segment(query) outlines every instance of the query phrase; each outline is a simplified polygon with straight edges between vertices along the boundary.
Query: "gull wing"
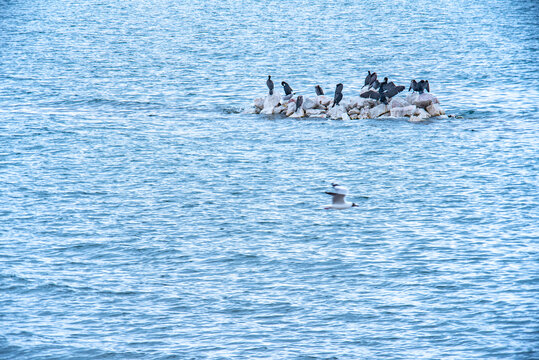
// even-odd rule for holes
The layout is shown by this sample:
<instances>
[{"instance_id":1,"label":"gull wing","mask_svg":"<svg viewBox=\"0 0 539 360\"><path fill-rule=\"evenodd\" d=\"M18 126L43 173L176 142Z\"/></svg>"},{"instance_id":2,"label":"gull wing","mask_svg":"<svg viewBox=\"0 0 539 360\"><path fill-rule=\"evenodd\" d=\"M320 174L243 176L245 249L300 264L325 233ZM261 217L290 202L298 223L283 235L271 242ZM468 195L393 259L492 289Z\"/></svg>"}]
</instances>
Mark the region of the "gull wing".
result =
<instances>
[{"instance_id":1,"label":"gull wing","mask_svg":"<svg viewBox=\"0 0 539 360\"><path fill-rule=\"evenodd\" d=\"M344 201L346 195L342 194L338 194L333 192L326 192L326 194L332 195L332 203L335 204L343 204L345 203L345 199Z\"/></svg>"}]
</instances>

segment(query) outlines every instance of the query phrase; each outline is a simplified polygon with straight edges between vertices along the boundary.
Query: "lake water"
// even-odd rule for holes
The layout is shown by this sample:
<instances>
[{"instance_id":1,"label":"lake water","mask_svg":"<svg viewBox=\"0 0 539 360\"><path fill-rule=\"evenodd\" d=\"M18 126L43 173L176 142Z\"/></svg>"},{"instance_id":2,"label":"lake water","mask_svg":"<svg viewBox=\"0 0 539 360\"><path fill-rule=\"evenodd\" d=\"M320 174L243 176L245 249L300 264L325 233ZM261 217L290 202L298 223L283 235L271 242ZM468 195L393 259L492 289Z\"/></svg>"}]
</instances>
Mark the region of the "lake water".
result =
<instances>
[{"instance_id":1,"label":"lake water","mask_svg":"<svg viewBox=\"0 0 539 360\"><path fill-rule=\"evenodd\" d=\"M536 1L398 1L380 2L268 1L0 0L0 359L539 359L539 256L539 182L539 6ZM368 69L406 86L412 78L427 79L446 112L457 116L417 124L401 119L336 121L316 119L296 120L242 112L267 91L265 80L270 73L276 84L285 79L299 94L312 96L317 83L332 95L335 84L342 81L345 97L358 94ZM331 181L345 185L359 207L343 211L323 211Z\"/></svg>"}]
</instances>

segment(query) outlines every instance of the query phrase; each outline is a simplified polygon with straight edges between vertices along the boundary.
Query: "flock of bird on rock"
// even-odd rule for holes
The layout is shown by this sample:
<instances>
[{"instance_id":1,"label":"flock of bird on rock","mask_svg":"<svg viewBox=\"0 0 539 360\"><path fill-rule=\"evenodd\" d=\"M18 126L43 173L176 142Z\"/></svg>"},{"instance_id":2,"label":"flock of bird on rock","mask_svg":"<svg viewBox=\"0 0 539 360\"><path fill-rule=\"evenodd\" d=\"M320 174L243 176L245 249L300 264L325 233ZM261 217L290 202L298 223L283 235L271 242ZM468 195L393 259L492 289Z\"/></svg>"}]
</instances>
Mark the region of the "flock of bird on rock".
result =
<instances>
[{"instance_id":1,"label":"flock of bird on rock","mask_svg":"<svg viewBox=\"0 0 539 360\"><path fill-rule=\"evenodd\" d=\"M283 114L289 117L316 117L346 120L385 117L409 117L411 121L421 121L434 116L444 116L445 112L440 108L438 99L430 93L430 86L428 80L411 81L408 91L413 91L405 98L395 96L405 90L405 86L398 86L393 82L389 82L387 77L380 83L376 73L369 70L359 96L343 98L343 83L337 83L333 98L326 96L320 84L315 86L316 97L312 98L299 95L295 98L295 93L289 84L285 81L281 82L284 93L283 97L275 91L274 82L269 75L266 84L269 90L269 94L263 98L257 98L254 102L254 113L270 114Z\"/></svg>"}]
</instances>

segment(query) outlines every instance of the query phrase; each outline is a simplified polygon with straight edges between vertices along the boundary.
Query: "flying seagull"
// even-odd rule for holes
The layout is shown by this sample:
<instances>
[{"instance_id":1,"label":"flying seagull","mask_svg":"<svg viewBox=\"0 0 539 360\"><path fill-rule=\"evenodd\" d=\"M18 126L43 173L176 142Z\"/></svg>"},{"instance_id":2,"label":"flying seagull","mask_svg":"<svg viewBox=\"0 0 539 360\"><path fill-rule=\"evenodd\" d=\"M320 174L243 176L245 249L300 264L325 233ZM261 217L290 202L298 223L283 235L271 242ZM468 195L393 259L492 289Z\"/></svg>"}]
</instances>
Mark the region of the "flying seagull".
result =
<instances>
[{"instance_id":1,"label":"flying seagull","mask_svg":"<svg viewBox=\"0 0 539 360\"><path fill-rule=\"evenodd\" d=\"M333 188L333 192L327 192L325 193L332 196L332 204L325 207L324 209L339 209L337 210L347 209L353 207L357 207L358 205L354 203L345 201L345 198L348 193L348 189L335 183L332 183Z\"/></svg>"}]
</instances>

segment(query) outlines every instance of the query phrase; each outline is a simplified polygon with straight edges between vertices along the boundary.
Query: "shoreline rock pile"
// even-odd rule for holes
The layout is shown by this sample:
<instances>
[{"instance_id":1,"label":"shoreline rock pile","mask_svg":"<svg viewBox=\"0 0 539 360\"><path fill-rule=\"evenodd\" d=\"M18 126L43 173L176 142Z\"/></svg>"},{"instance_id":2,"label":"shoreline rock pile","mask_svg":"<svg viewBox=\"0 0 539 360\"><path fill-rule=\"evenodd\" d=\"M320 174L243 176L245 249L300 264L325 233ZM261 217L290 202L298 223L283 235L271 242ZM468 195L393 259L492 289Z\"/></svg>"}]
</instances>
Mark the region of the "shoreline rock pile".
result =
<instances>
[{"instance_id":1,"label":"shoreline rock pile","mask_svg":"<svg viewBox=\"0 0 539 360\"><path fill-rule=\"evenodd\" d=\"M275 92L267 97L254 99L254 114L276 115L280 114L292 118L329 118L335 120L366 119L384 118L388 117L397 118L408 117L411 122L423 121L432 117L445 116L445 112L441 107L437 98L429 93L420 94L416 93L409 94L405 97L394 97L386 104L378 100L363 98L359 96L343 98L338 105L333 105L333 98L323 95L319 95L315 97L301 97L302 101L298 108L298 97L283 96Z\"/></svg>"}]
</instances>

